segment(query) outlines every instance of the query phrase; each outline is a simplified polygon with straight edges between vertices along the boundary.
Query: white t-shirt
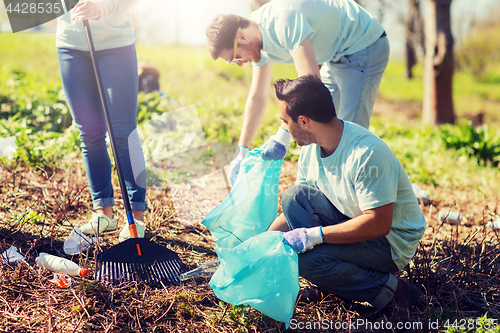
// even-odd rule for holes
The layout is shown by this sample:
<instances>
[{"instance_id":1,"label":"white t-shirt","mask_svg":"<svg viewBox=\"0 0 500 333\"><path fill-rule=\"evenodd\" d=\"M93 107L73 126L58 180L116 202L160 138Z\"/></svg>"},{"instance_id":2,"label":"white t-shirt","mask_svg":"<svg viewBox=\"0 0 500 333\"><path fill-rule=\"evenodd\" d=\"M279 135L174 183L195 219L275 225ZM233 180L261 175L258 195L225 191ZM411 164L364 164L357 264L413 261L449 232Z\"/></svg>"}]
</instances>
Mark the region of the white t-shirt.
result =
<instances>
[{"instance_id":1,"label":"white t-shirt","mask_svg":"<svg viewBox=\"0 0 500 333\"><path fill-rule=\"evenodd\" d=\"M351 218L361 215L363 211L393 203L393 219L390 232L386 237L391 246L392 257L398 268L403 269L414 255L419 242L426 228L426 222L418 203L408 177L402 166L388 146L378 137L361 126L344 120L344 128L340 142L334 153L324 159L321 155L321 147L315 144L302 147L298 165L298 171L296 183L316 187L325 195L340 212Z\"/></svg>"},{"instance_id":2,"label":"white t-shirt","mask_svg":"<svg viewBox=\"0 0 500 333\"><path fill-rule=\"evenodd\" d=\"M382 34L384 29L378 21L369 13L352 0L272 0L252 13L249 18L257 22L263 39L263 44L261 53L262 57L260 63L252 63L256 67L262 67L270 61L281 64L293 64L293 55L306 37L310 37L318 65L330 61L338 61L342 56L356 53L373 44Z\"/></svg>"},{"instance_id":3,"label":"white t-shirt","mask_svg":"<svg viewBox=\"0 0 500 333\"><path fill-rule=\"evenodd\" d=\"M112 11L98 20L88 20L91 32L95 50L97 51L127 46L135 43L136 35L132 21L132 13L129 9L141 0L112 0L110 10ZM57 18L56 43L56 48L65 48L83 51L89 51L88 45L82 21L76 21L71 19L71 13L67 12Z\"/></svg>"}]
</instances>

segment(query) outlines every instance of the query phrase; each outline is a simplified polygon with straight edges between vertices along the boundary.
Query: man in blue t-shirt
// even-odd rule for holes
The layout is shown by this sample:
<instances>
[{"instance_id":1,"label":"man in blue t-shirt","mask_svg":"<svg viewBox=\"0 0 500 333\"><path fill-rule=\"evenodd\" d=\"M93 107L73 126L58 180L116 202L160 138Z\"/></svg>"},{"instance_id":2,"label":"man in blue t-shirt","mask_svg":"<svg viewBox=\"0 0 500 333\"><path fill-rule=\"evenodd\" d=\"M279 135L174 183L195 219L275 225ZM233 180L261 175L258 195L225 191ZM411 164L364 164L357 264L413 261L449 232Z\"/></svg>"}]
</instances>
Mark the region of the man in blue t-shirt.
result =
<instances>
[{"instance_id":1,"label":"man in blue t-shirt","mask_svg":"<svg viewBox=\"0 0 500 333\"><path fill-rule=\"evenodd\" d=\"M208 46L211 56L215 59L220 58L240 66L248 62L253 62L252 83L245 108L244 121L239 143L239 153L230 166L230 184L236 179L240 163L245 156L266 109L271 79L272 63L287 64L294 64L299 76L312 74L320 78L329 89L341 119L353 122L368 128L371 115L381 78L388 62L389 54L389 45L384 29L377 20L352 0L274 0L265 4L246 18L234 15L218 15L207 29ZM278 139L271 142L266 148L266 157L277 159L283 158L287 151L288 135L281 128L277 134Z\"/></svg>"},{"instance_id":2,"label":"man in blue t-shirt","mask_svg":"<svg viewBox=\"0 0 500 333\"><path fill-rule=\"evenodd\" d=\"M415 196L409 179L400 163L387 145L377 136L358 125L338 118L328 90L316 76L308 75L291 81L279 80L275 85L283 126L302 148L299 160L296 184L288 188L282 197L282 212L268 229L285 231L284 238L299 255L299 274L319 287L302 293L306 296L311 296L311 291L323 290L352 300L368 302L380 311L392 303L399 320L406 318L407 311L417 300L417 289L404 280L393 275L404 268L412 258L426 227L426 223Z\"/></svg>"}]
</instances>

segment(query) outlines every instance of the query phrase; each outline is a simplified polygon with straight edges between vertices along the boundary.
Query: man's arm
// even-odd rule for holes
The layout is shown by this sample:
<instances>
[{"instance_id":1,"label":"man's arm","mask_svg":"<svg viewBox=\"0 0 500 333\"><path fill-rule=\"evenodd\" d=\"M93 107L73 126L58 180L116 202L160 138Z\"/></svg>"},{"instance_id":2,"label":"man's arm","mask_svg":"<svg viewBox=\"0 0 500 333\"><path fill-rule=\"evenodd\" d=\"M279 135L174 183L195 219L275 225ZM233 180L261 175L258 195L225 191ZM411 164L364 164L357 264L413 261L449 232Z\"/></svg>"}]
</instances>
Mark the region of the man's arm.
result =
<instances>
[{"instance_id":1,"label":"man's arm","mask_svg":"<svg viewBox=\"0 0 500 333\"><path fill-rule=\"evenodd\" d=\"M384 236L389 234L392 225L393 211L393 202L387 205L363 211L363 214L340 224L328 226L324 226L322 230L325 243L334 244L340 244L360 242Z\"/></svg>"},{"instance_id":2,"label":"man's arm","mask_svg":"<svg viewBox=\"0 0 500 333\"><path fill-rule=\"evenodd\" d=\"M290 231L289 227L286 221L285 217L283 213L279 214L268 229L268 231L275 230L281 231L284 232Z\"/></svg>"},{"instance_id":3,"label":"man's arm","mask_svg":"<svg viewBox=\"0 0 500 333\"><path fill-rule=\"evenodd\" d=\"M298 76L308 75L312 75L320 77L319 66L316 59L311 41L308 36L302 43L293 56L295 66Z\"/></svg>"},{"instance_id":4,"label":"man's arm","mask_svg":"<svg viewBox=\"0 0 500 333\"><path fill-rule=\"evenodd\" d=\"M323 243L335 244L354 243L369 240L387 235L390 231L392 223L392 209L393 203L384 206L364 211L362 215L339 224L321 227L321 226L306 228L299 228L284 233L284 240L299 254L312 249L317 245Z\"/></svg>"},{"instance_id":5,"label":"man's arm","mask_svg":"<svg viewBox=\"0 0 500 333\"><path fill-rule=\"evenodd\" d=\"M262 119L265 112L268 100L270 88L272 69L272 63L270 62L262 67L253 69L251 86L247 101L245 106L243 127L242 128L239 144L244 146L249 147Z\"/></svg>"}]
</instances>

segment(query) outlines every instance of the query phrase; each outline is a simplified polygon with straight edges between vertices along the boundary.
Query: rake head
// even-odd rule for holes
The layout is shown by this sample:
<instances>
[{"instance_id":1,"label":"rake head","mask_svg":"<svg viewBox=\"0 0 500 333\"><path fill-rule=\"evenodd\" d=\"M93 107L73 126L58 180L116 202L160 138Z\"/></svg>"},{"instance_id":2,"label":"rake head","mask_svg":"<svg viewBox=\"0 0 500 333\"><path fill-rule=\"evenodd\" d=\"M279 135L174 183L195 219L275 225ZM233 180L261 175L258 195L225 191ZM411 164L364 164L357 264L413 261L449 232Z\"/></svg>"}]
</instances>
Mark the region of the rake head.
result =
<instances>
[{"instance_id":1,"label":"rake head","mask_svg":"<svg viewBox=\"0 0 500 333\"><path fill-rule=\"evenodd\" d=\"M143 238L131 238L97 255L96 260L96 268L94 278L101 281L110 283L114 285L127 282L142 282L152 287L162 287L169 284L176 283L180 283L180 274L186 271L186 267L176 253L162 246Z\"/></svg>"}]
</instances>

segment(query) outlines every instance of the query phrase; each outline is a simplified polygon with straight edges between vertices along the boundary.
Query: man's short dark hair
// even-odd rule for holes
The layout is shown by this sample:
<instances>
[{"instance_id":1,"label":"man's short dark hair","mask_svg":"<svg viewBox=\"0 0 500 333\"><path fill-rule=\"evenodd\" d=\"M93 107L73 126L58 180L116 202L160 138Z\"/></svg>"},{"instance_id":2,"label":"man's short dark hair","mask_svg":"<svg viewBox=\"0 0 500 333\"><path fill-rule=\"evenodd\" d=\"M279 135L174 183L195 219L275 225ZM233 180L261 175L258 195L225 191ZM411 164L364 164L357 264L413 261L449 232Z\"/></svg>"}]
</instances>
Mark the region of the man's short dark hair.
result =
<instances>
[{"instance_id":1,"label":"man's short dark hair","mask_svg":"<svg viewBox=\"0 0 500 333\"><path fill-rule=\"evenodd\" d=\"M234 41L236 34L237 28L246 28L250 23L249 19L239 16L231 14L225 15L217 15L212 22L206 29L207 45L210 53L214 60L218 58L223 50L230 49L232 50L234 46Z\"/></svg>"},{"instance_id":2,"label":"man's short dark hair","mask_svg":"<svg viewBox=\"0 0 500 333\"><path fill-rule=\"evenodd\" d=\"M306 116L312 120L321 123L329 123L336 115L336 113L331 94L329 90L320 79L312 75L305 75L293 80L286 80L280 79L275 84L276 95L279 100L285 102L287 114L291 117L294 122L297 122L298 117L302 115Z\"/></svg>"}]
</instances>

